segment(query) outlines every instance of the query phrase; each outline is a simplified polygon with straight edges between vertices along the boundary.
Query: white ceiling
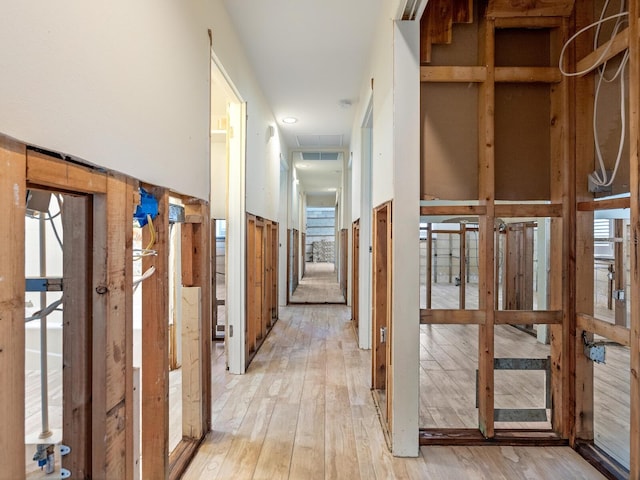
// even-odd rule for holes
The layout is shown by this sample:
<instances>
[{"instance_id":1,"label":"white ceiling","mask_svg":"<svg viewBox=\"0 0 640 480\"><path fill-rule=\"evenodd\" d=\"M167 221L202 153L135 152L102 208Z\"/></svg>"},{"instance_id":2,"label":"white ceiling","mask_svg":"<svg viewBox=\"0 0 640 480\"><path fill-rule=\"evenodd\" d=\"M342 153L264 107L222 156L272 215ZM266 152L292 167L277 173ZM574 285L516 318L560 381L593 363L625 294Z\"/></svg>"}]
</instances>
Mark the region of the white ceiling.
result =
<instances>
[{"instance_id":1,"label":"white ceiling","mask_svg":"<svg viewBox=\"0 0 640 480\"><path fill-rule=\"evenodd\" d=\"M358 98L369 59L375 24L381 13L384 0L225 0L225 4L280 128L282 136L291 151L339 150L349 152L350 136L357 102L367 100ZM327 172L324 160L319 166L309 165L304 172L299 168L300 182L306 192L327 193L327 188L340 188L341 173ZM292 125L282 124L282 117L295 116L299 121ZM332 170L342 169L342 162L337 167Z\"/></svg>"}]
</instances>

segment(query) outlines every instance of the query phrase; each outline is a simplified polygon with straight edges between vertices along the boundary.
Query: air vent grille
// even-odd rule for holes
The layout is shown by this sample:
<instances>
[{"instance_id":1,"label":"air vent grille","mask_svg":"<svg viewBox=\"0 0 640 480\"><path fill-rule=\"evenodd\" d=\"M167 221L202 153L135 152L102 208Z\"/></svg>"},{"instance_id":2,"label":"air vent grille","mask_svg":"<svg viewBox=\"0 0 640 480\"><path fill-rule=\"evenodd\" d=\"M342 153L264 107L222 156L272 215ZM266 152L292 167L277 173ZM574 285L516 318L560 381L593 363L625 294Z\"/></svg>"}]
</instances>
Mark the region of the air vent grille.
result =
<instances>
[{"instance_id":1,"label":"air vent grille","mask_svg":"<svg viewBox=\"0 0 640 480\"><path fill-rule=\"evenodd\" d=\"M300 155L302 155L302 160L309 161L332 161L339 160L340 156L340 152L304 152Z\"/></svg>"}]
</instances>

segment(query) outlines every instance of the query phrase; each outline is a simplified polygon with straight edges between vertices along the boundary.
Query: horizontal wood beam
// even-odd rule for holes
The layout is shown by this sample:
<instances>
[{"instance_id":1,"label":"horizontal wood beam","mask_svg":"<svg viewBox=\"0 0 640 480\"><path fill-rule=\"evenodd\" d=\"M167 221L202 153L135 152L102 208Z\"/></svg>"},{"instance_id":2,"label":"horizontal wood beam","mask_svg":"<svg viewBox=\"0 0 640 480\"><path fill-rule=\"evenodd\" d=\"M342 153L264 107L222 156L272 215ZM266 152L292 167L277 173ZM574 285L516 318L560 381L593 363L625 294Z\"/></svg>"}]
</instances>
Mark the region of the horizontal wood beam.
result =
<instances>
[{"instance_id":1,"label":"horizontal wood beam","mask_svg":"<svg viewBox=\"0 0 640 480\"><path fill-rule=\"evenodd\" d=\"M486 67L482 66L422 66L420 69L420 82L433 82L470 83L478 83L486 81Z\"/></svg>"},{"instance_id":2,"label":"horizontal wood beam","mask_svg":"<svg viewBox=\"0 0 640 480\"><path fill-rule=\"evenodd\" d=\"M439 83L483 83L486 79L486 67L482 66L422 66L420 69L420 82ZM557 67L495 67L495 81L505 83L559 83L562 79L562 75Z\"/></svg>"},{"instance_id":3,"label":"horizontal wood beam","mask_svg":"<svg viewBox=\"0 0 640 480\"><path fill-rule=\"evenodd\" d=\"M442 216L446 215L455 216L482 215L486 214L486 207L479 205L448 205L450 206L442 205L432 206L420 206L420 216Z\"/></svg>"},{"instance_id":4,"label":"horizontal wood beam","mask_svg":"<svg viewBox=\"0 0 640 480\"><path fill-rule=\"evenodd\" d=\"M584 76L629 47L629 29L625 28L612 38L577 62L576 68L576 72L580 72L585 71Z\"/></svg>"},{"instance_id":5,"label":"horizontal wood beam","mask_svg":"<svg viewBox=\"0 0 640 480\"><path fill-rule=\"evenodd\" d=\"M563 79L560 70L556 67L495 67L495 83L558 83Z\"/></svg>"},{"instance_id":6,"label":"horizontal wood beam","mask_svg":"<svg viewBox=\"0 0 640 480\"><path fill-rule=\"evenodd\" d=\"M562 217L563 204L495 204L495 213L496 217L506 218L523 217L538 217L542 218L551 217Z\"/></svg>"},{"instance_id":7,"label":"horizontal wood beam","mask_svg":"<svg viewBox=\"0 0 640 480\"><path fill-rule=\"evenodd\" d=\"M562 24L562 17L502 17L495 19L495 25L496 29L519 28L559 28Z\"/></svg>"},{"instance_id":8,"label":"horizontal wood beam","mask_svg":"<svg viewBox=\"0 0 640 480\"><path fill-rule=\"evenodd\" d=\"M481 310L459 310L437 309L420 309L420 324L484 324L486 316L485 312Z\"/></svg>"},{"instance_id":9,"label":"horizontal wood beam","mask_svg":"<svg viewBox=\"0 0 640 480\"><path fill-rule=\"evenodd\" d=\"M495 324L512 324L516 325L539 324L562 324L562 310L556 310L532 311L524 310L499 310L495 312Z\"/></svg>"},{"instance_id":10,"label":"horizontal wood beam","mask_svg":"<svg viewBox=\"0 0 640 480\"><path fill-rule=\"evenodd\" d=\"M29 185L41 186L69 192L104 193L107 191L107 175L89 168L74 164L31 150L27 150L27 181Z\"/></svg>"},{"instance_id":11,"label":"horizontal wood beam","mask_svg":"<svg viewBox=\"0 0 640 480\"><path fill-rule=\"evenodd\" d=\"M603 210L618 209L626 209L630 208L630 197L623 197L611 199L598 201L578 202L577 206L577 210L586 212L593 211Z\"/></svg>"},{"instance_id":12,"label":"horizontal wood beam","mask_svg":"<svg viewBox=\"0 0 640 480\"><path fill-rule=\"evenodd\" d=\"M615 325L587 314L578 313L576 316L577 320L577 328L581 330L593 333L604 337L615 342L625 346L630 346L630 330L624 327Z\"/></svg>"},{"instance_id":13,"label":"horizontal wood beam","mask_svg":"<svg viewBox=\"0 0 640 480\"><path fill-rule=\"evenodd\" d=\"M486 12L486 17L491 19L503 17L569 17L572 13L574 4L574 0L530 0L524 1L502 0L489 0Z\"/></svg>"}]
</instances>

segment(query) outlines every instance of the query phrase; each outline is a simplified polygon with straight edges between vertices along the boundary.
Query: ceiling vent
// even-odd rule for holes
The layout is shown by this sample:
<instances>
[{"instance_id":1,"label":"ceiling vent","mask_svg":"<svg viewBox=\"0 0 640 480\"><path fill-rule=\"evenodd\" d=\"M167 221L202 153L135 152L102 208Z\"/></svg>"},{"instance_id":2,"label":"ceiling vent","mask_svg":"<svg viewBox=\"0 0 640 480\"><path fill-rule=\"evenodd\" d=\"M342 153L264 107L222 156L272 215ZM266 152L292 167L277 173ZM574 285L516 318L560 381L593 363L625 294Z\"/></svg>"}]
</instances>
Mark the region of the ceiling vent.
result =
<instances>
[{"instance_id":1,"label":"ceiling vent","mask_svg":"<svg viewBox=\"0 0 640 480\"><path fill-rule=\"evenodd\" d=\"M338 147L343 147L343 135L297 135L297 142L299 147L305 148Z\"/></svg>"},{"instance_id":2,"label":"ceiling vent","mask_svg":"<svg viewBox=\"0 0 640 480\"><path fill-rule=\"evenodd\" d=\"M301 157L302 155L302 160L309 161L335 161L341 158L341 152L302 152Z\"/></svg>"}]
</instances>

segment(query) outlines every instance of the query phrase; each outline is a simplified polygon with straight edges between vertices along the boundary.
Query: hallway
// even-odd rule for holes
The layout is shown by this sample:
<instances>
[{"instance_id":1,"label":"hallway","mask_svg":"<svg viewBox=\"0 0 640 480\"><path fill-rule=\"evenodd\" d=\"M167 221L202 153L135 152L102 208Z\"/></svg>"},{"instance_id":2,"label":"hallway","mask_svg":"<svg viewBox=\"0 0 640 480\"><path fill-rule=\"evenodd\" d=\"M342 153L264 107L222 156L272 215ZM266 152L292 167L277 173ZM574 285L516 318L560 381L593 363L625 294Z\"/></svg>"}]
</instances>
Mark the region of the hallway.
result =
<instances>
[{"instance_id":1,"label":"hallway","mask_svg":"<svg viewBox=\"0 0 640 480\"><path fill-rule=\"evenodd\" d=\"M603 478L570 448L458 447L423 447L419 458L393 458L388 450L369 388L370 380L369 351L358 350L348 308L341 306L292 306L280 308L280 318L244 376L231 375L225 372L223 344L214 344L212 430L208 434L183 479L305 479L366 479L483 478L569 478L592 479Z\"/></svg>"},{"instance_id":2,"label":"hallway","mask_svg":"<svg viewBox=\"0 0 640 480\"><path fill-rule=\"evenodd\" d=\"M345 298L341 292L337 277L337 273L333 263L325 263L307 262L305 266L305 272L290 300L291 304L345 304Z\"/></svg>"}]
</instances>

